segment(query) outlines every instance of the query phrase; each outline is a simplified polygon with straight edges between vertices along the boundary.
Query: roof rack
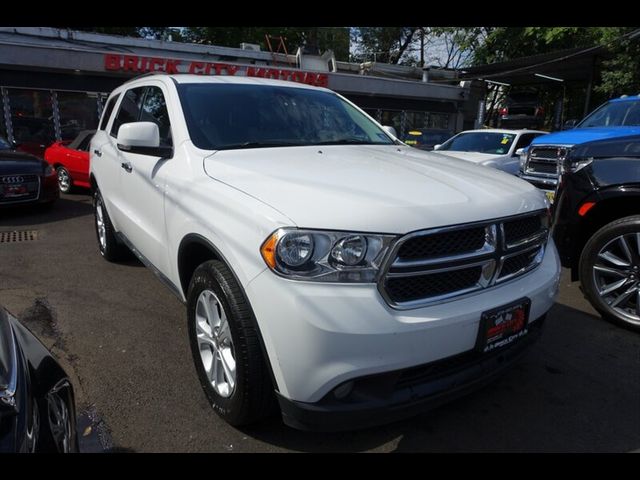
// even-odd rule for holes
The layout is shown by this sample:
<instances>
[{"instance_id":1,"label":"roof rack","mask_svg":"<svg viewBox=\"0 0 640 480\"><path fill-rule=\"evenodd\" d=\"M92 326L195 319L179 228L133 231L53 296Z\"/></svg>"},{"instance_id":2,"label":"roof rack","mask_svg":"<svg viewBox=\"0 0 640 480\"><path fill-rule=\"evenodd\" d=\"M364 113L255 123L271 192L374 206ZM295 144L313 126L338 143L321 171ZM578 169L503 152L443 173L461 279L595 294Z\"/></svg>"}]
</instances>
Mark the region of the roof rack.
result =
<instances>
[{"instance_id":1,"label":"roof rack","mask_svg":"<svg viewBox=\"0 0 640 480\"><path fill-rule=\"evenodd\" d=\"M166 72L162 71L153 71L151 72L147 72L143 74L130 78L123 83L125 84L135 80L146 77L156 75L170 75Z\"/></svg>"}]
</instances>

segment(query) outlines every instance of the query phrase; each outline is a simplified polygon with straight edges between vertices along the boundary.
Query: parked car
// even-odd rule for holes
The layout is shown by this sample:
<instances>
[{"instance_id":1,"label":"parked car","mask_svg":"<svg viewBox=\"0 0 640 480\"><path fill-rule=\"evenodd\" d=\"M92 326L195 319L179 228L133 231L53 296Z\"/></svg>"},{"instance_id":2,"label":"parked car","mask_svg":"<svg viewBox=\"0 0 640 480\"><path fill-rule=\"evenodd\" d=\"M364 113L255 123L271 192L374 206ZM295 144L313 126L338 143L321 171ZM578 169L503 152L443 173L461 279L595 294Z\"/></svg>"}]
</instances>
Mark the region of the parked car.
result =
<instances>
[{"instance_id":1,"label":"parked car","mask_svg":"<svg viewBox=\"0 0 640 480\"><path fill-rule=\"evenodd\" d=\"M31 204L50 205L59 197L55 170L46 162L30 154L16 151L13 146L6 140L0 137L0 207Z\"/></svg>"},{"instance_id":2,"label":"parked car","mask_svg":"<svg viewBox=\"0 0 640 480\"><path fill-rule=\"evenodd\" d=\"M527 159L521 166L519 176L545 192L553 202L558 181L560 163L565 159L572 149L589 142L601 139L621 137L640 134L640 96L625 96L608 101L599 107L578 124L575 128L550 134L533 140L527 153ZM568 122L574 124L573 119Z\"/></svg>"},{"instance_id":3,"label":"parked car","mask_svg":"<svg viewBox=\"0 0 640 480\"><path fill-rule=\"evenodd\" d=\"M504 106L498 110L498 127L503 128L520 129L518 128L537 129L543 128L544 123L544 109L541 103L537 92L522 91L520 92L510 92L506 98Z\"/></svg>"},{"instance_id":4,"label":"parked car","mask_svg":"<svg viewBox=\"0 0 640 480\"><path fill-rule=\"evenodd\" d=\"M433 129L415 129L409 131L403 140L405 144L427 151L433 150L435 145L444 143L447 140L453 135L449 130Z\"/></svg>"},{"instance_id":5,"label":"parked car","mask_svg":"<svg viewBox=\"0 0 640 480\"><path fill-rule=\"evenodd\" d=\"M588 142L572 149L561 164L562 177L558 188L555 209L554 235L563 265L571 269L573 281L579 280L583 291L595 309L607 320L640 331L640 135Z\"/></svg>"},{"instance_id":6,"label":"parked car","mask_svg":"<svg viewBox=\"0 0 640 480\"><path fill-rule=\"evenodd\" d=\"M331 90L283 81L237 77L182 75L150 75L129 81L112 92L91 145L90 180L94 190L95 225L99 251L106 260L117 261L130 249L186 304L188 335L199 379L216 413L235 426L263 419L277 398L285 424L301 429L338 430L373 425L408 416L479 387L499 375L535 340L557 292L560 267L553 241L548 238L549 217L544 194L516 177L405 146L356 106Z\"/></svg>"},{"instance_id":7,"label":"parked car","mask_svg":"<svg viewBox=\"0 0 640 480\"><path fill-rule=\"evenodd\" d=\"M78 452L78 439L76 429L76 415L73 387L67 375L57 361L31 332L6 310L0 307L0 453L59 452Z\"/></svg>"},{"instance_id":8,"label":"parked car","mask_svg":"<svg viewBox=\"0 0 640 480\"><path fill-rule=\"evenodd\" d=\"M72 141L58 141L52 144L44 153L44 158L56 171L60 191L64 193L69 193L74 186L90 188L89 177L89 146L91 138L96 130L84 130Z\"/></svg>"},{"instance_id":9,"label":"parked car","mask_svg":"<svg viewBox=\"0 0 640 480\"><path fill-rule=\"evenodd\" d=\"M492 129L467 130L459 133L441 145L436 145L435 150L440 153L476 164L498 169L514 175L518 174L520 163L520 150L529 146L533 139L547 133L543 131Z\"/></svg>"}]
</instances>

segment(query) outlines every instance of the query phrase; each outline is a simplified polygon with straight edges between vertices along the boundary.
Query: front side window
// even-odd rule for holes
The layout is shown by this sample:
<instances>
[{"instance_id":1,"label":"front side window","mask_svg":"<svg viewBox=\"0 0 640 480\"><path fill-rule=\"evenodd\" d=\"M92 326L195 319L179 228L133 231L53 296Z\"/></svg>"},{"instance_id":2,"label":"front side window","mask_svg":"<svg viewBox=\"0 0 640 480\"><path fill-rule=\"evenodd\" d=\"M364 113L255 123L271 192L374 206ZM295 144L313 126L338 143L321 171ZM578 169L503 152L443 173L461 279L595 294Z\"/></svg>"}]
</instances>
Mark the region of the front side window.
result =
<instances>
[{"instance_id":1,"label":"front side window","mask_svg":"<svg viewBox=\"0 0 640 480\"><path fill-rule=\"evenodd\" d=\"M120 125L138 121L144 90L145 92L145 87L137 87L129 90L125 93L120 105L119 110L115 118L110 132L113 137L117 137L118 132Z\"/></svg>"},{"instance_id":2,"label":"front side window","mask_svg":"<svg viewBox=\"0 0 640 480\"><path fill-rule=\"evenodd\" d=\"M179 92L187 125L192 141L197 147L208 150L284 146L358 144L390 145L394 142L382 129L365 115L333 93L319 90L302 88L243 84L201 84L179 84Z\"/></svg>"},{"instance_id":3,"label":"front side window","mask_svg":"<svg viewBox=\"0 0 640 480\"><path fill-rule=\"evenodd\" d=\"M140 121L149 121L157 124L159 129L160 143L161 146L172 146L171 131L169 117L164 96L161 89L155 86L147 87L147 92L143 101Z\"/></svg>"},{"instance_id":4,"label":"front side window","mask_svg":"<svg viewBox=\"0 0 640 480\"><path fill-rule=\"evenodd\" d=\"M491 154L505 154L509 152L510 147L516 136L515 134L502 133L496 132L467 132L455 136L443 144L438 150L462 151L467 152L475 152Z\"/></svg>"}]
</instances>

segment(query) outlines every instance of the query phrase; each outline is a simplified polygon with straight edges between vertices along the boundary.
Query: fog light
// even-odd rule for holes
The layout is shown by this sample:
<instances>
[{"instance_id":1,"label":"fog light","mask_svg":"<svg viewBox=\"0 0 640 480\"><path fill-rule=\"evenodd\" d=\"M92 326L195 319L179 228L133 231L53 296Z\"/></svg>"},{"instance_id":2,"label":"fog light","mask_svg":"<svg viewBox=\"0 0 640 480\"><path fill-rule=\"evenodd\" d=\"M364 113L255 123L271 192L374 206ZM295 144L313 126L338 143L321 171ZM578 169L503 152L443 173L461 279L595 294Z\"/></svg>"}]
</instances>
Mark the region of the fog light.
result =
<instances>
[{"instance_id":1,"label":"fog light","mask_svg":"<svg viewBox=\"0 0 640 480\"><path fill-rule=\"evenodd\" d=\"M347 382L342 384L334 389L333 393L336 399L343 399L347 397L352 391L354 386L354 382L353 381L349 381Z\"/></svg>"}]
</instances>

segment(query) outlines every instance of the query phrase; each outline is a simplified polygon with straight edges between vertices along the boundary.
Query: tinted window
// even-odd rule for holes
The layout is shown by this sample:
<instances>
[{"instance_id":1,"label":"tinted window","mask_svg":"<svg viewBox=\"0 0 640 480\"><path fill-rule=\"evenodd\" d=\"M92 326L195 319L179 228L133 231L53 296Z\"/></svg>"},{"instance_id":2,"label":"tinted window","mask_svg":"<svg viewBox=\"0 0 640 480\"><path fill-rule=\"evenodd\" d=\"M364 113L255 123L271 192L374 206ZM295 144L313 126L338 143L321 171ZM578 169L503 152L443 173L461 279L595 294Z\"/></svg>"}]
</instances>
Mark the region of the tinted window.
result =
<instances>
[{"instance_id":1,"label":"tinted window","mask_svg":"<svg viewBox=\"0 0 640 480\"><path fill-rule=\"evenodd\" d=\"M288 87L242 84L181 84L179 91L188 129L193 143L200 148L210 150L237 148L254 148L272 146L351 144L393 144L388 135L365 115L333 93L309 88Z\"/></svg>"},{"instance_id":2,"label":"tinted window","mask_svg":"<svg viewBox=\"0 0 640 480\"><path fill-rule=\"evenodd\" d=\"M512 143L516 135L512 134L495 132L470 132L466 133L462 133L452 138L443 144L438 150L444 150L474 152L496 154L506 154L509 150Z\"/></svg>"},{"instance_id":3,"label":"tinted window","mask_svg":"<svg viewBox=\"0 0 640 480\"><path fill-rule=\"evenodd\" d=\"M515 147L516 150L522 148L528 147L534 139L542 134L538 133L534 134L533 133L531 134L524 134L520 136Z\"/></svg>"},{"instance_id":4,"label":"tinted window","mask_svg":"<svg viewBox=\"0 0 640 480\"><path fill-rule=\"evenodd\" d=\"M103 114L99 129L101 130L105 130L115 105L120 95L116 95L109 100L103 113Z\"/></svg>"},{"instance_id":5,"label":"tinted window","mask_svg":"<svg viewBox=\"0 0 640 480\"><path fill-rule=\"evenodd\" d=\"M116 138L120 125L127 123L138 121L143 94L145 90L145 87L138 87L127 91L122 99L118 113L115 117L110 134Z\"/></svg>"},{"instance_id":6,"label":"tinted window","mask_svg":"<svg viewBox=\"0 0 640 480\"><path fill-rule=\"evenodd\" d=\"M171 131L169 117L163 93L159 87L148 87L142 107L140 121L147 121L156 123L158 125L160 137L160 146L172 146Z\"/></svg>"}]
</instances>

